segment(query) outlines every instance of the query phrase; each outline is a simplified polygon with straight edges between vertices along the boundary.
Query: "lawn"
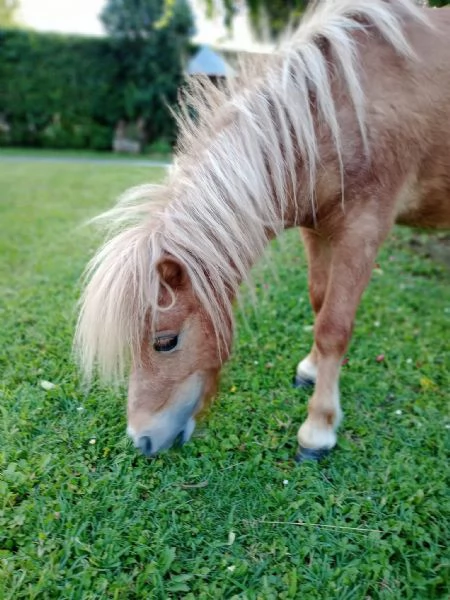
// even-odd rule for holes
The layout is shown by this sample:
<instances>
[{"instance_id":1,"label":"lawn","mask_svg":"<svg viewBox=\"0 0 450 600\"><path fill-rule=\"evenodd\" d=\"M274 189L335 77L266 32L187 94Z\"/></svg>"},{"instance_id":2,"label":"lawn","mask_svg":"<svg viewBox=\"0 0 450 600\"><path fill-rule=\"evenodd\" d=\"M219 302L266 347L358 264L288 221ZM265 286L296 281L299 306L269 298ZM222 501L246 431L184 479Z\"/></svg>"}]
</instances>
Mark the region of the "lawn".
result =
<instances>
[{"instance_id":1,"label":"lawn","mask_svg":"<svg viewBox=\"0 0 450 600\"><path fill-rule=\"evenodd\" d=\"M321 463L294 464L296 431L306 412L307 392L290 388L296 361L307 353L311 340L312 313L307 300L305 263L296 231L289 232L273 249L270 260L255 269L258 301L255 311L248 302L245 321L240 316L233 360L224 370L219 399L189 445L149 460L137 454L125 434L125 395L97 385L84 393L70 356L79 275L99 238L80 223L110 205L117 194L130 185L162 177L161 170L122 165L0 163L0 316L0 426L0 599L215 599L426 600L449 597L449 528L448 463L450 364L449 333L450 301L448 272L409 246L410 231L396 229L379 257L379 266L359 311L354 338L342 376L342 394L345 416L338 449Z\"/></svg>"},{"instance_id":2,"label":"lawn","mask_svg":"<svg viewBox=\"0 0 450 600\"><path fill-rule=\"evenodd\" d=\"M167 152L159 152L157 145L155 150L150 149L148 152L138 154L120 153L109 151L79 150L51 149L43 149L12 147L0 147L0 159L18 159L23 158L27 160L33 159L40 160L56 159L58 161L63 161L68 160L73 162L80 161L112 161L138 163L147 161L166 162L170 162L172 156Z\"/></svg>"}]
</instances>

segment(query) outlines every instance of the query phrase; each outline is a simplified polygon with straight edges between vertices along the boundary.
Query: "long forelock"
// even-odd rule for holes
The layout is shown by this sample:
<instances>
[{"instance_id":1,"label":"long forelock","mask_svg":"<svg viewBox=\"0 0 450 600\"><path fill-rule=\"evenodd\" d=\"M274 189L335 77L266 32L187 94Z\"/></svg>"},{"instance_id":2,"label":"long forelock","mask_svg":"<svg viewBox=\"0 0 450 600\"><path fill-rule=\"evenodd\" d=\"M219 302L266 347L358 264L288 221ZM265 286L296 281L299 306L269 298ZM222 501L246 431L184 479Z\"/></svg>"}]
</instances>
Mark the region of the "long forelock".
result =
<instances>
[{"instance_id":1,"label":"long forelock","mask_svg":"<svg viewBox=\"0 0 450 600\"><path fill-rule=\"evenodd\" d=\"M353 33L360 30L379 35L401 55L412 59L412 53L402 29L406 18L425 21L425 13L409 0L331 0L313 3L297 30L286 38L271 56L243 60L236 77L218 87L204 79L196 79L184 90L177 118L180 132L174 164L163 186L144 186L134 190L102 219L113 227L113 237L100 249L87 268L87 284L82 298L75 343L83 370L89 377L96 367L103 377L121 378L130 359L137 362L145 329L158 315L161 284L156 266L162 255L171 254L185 266L195 295L210 319L219 342L227 336L232 316L232 302L241 283L247 279L251 266L263 253L269 237L279 234L283 228L289 193L295 195L298 157L308 167L309 175L303 194L314 210L314 187L319 160L316 120L328 126L343 176L342 137L332 90L329 60L323 51L324 39L331 51L332 61L347 89L363 141L368 151L365 125L364 94L359 77L358 50ZM317 115L311 109L311 93L315 99ZM296 206L301 204L291 197L289 201Z\"/></svg>"}]
</instances>

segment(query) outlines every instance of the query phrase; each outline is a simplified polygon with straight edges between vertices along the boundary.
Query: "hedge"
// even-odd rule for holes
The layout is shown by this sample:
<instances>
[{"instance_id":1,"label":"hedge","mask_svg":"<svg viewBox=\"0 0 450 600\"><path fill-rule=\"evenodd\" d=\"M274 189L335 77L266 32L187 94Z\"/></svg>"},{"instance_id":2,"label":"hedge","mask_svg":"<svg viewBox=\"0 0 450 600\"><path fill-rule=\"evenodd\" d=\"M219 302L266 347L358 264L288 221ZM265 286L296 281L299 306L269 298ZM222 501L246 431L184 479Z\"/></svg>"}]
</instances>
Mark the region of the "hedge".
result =
<instances>
[{"instance_id":1,"label":"hedge","mask_svg":"<svg viewBox=\"0 0 450 600\"><path fill-rule=\"evenodd\" d=\"M40 33L16 30L0 30L0 145L104 149L110 148L117 123L122 120L132 123L142 119L147 143L162 138L171 139L174 134L174 124L166 105L174 102L181 79L180 49L173 39L156 40L145 46L130 43L124 46L108 38L97 38ZM164 35L158 31L154 35Z\"/></svg>"}]
</instances>

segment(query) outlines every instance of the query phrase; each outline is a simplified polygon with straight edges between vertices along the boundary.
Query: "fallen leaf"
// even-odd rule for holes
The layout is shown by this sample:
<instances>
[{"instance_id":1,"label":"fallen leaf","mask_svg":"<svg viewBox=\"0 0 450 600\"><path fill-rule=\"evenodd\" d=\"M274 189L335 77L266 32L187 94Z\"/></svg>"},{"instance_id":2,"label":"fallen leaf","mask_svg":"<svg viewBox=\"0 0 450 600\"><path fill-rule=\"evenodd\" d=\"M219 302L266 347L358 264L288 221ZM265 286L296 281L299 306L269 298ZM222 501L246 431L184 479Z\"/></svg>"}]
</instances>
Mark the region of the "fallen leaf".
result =
<instances>
[{"instance_id":1,"label":"fallen leaf","mask_svg":"<svg viewBox=\"0 0 450 600\"><path fill-rule=\"evenodd\" d=\"M42 380L40 381L40 385L44 390L48 391L55 388L56 386L55 384L49 381L45 380Z\"/></svg>"}]
</instances>

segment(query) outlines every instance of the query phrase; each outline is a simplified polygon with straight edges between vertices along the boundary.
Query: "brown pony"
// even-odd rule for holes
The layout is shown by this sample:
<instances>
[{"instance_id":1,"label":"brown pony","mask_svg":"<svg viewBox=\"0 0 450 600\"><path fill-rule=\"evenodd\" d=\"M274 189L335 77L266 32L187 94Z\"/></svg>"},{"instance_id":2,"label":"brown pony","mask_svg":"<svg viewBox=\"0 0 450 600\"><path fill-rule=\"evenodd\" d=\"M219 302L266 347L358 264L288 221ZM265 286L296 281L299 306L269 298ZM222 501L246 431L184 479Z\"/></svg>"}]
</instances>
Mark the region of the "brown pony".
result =
<instances>
[{"instance_id":1,"label":"brown pony","mask_svg":"<svg viewBox=\"0 0 450 600\"><path fill-rule=\"evenodd\" d=\"M370 279L377 251L394 223L439 228L450 227L450 10L420 8L410 0L332 0L314 3L297 30L263 61L252 59L241 66L238 76L221 90L205 82L195 82L183 94L179 123L181 131L176 160L163 185L135 188L106 217L115 229L89 265L75 341L81 364L88 379L96 369L101 376L120 379L129 367L128 432L137 447L148 457L192 436L196 417L215 392L220 368L230 355L233 332L232 307L240 286L270 240L289 227L301 227L309 261L310 296L315 315L315 341L310 353L297 365L297 385L316 384L308 408L308 417L298 430L299 458L318 458L336 444L336 430L341 419L338 385L341 361L349 343L358 303Z\"/></svg>"}]
</instances>

